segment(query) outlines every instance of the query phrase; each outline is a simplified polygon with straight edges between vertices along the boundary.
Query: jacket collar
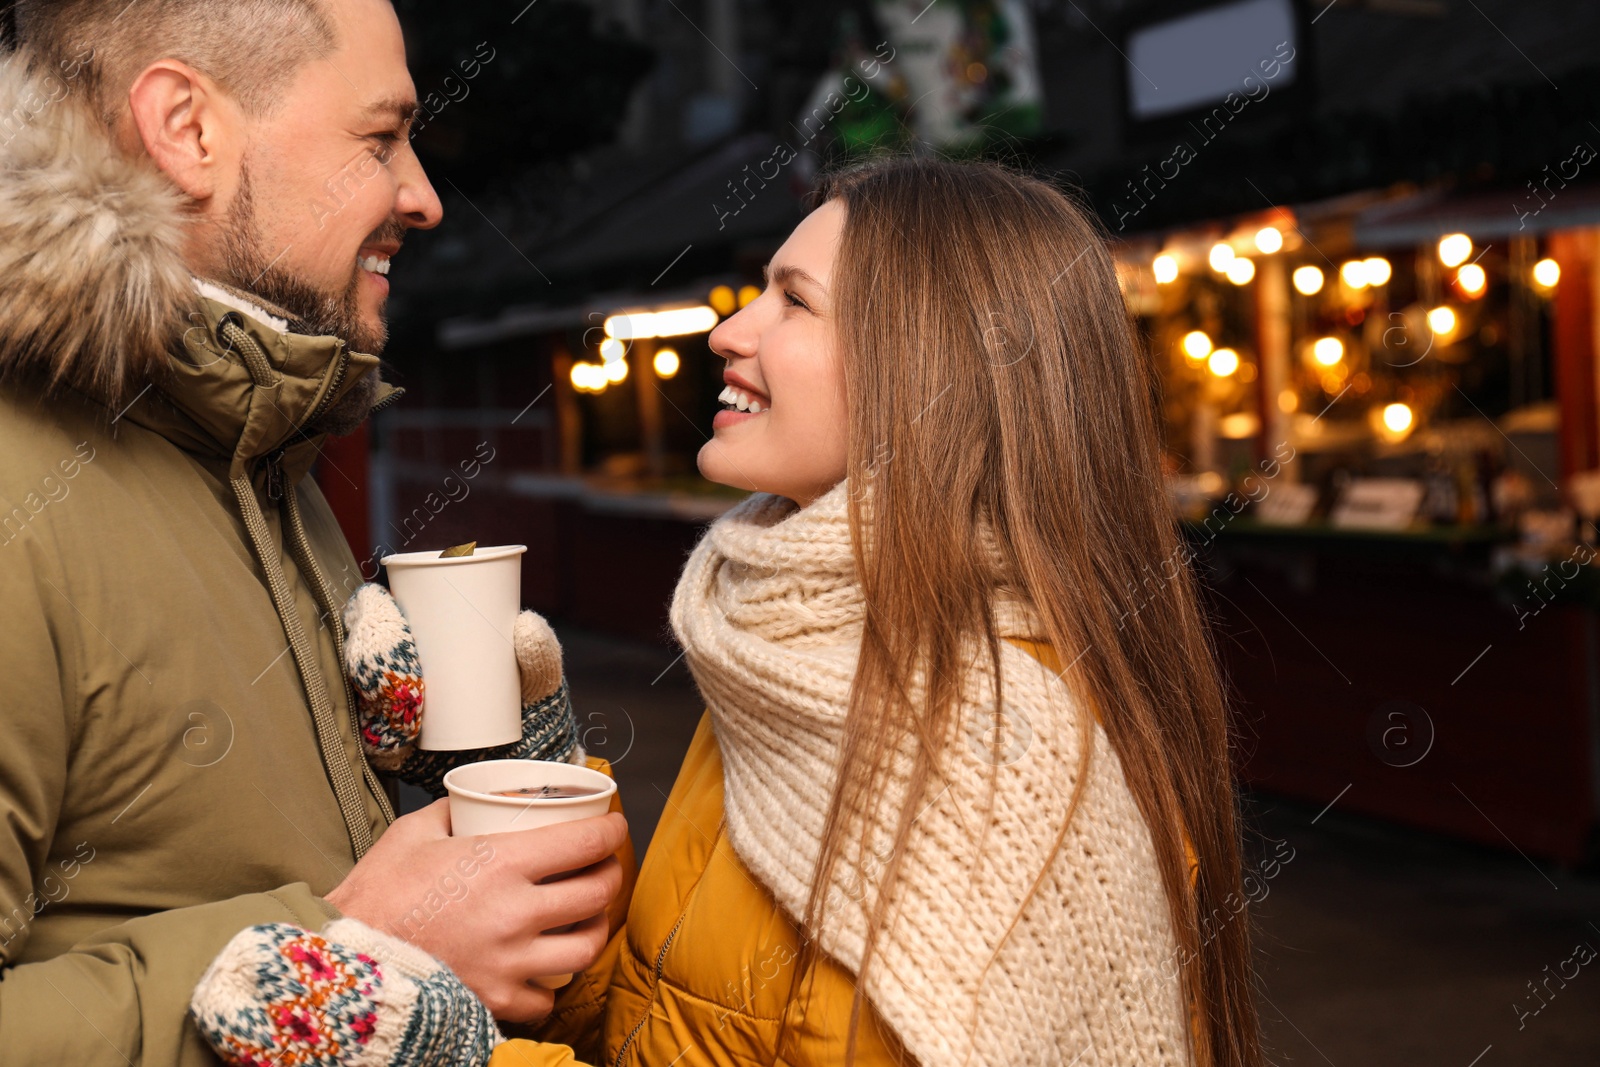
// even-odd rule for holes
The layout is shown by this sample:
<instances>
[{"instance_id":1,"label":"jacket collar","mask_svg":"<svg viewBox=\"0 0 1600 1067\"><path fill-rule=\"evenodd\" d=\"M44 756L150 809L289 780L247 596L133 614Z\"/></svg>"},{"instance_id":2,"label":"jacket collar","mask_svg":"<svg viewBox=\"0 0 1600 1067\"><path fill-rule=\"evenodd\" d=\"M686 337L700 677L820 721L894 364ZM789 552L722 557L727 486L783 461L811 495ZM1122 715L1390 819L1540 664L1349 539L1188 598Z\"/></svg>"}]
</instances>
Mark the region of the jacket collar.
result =
<instances>
[{"instance_id":1,"label":"jacket collar","mask_svg":"<svg viewBox=\"0 0 1600 1067\"><path fill-rule=\"evenodd\" d=\"M352 351L341 338L294 333L279 310L212 283L197 282L198 299L188 327L166 370L120 416L164 436L187 451L230 461L230 473L237 475L255 460L284 449L285 469L294 478L310 467L322 439L307 430L313 420L380 366L377 356ZM224 336L223 324L231 321L241 327L265 354L273 380L258 383L235 345ZM387 404L403 391L380 382L375 404Z\"/></svg>"}]
</instances>

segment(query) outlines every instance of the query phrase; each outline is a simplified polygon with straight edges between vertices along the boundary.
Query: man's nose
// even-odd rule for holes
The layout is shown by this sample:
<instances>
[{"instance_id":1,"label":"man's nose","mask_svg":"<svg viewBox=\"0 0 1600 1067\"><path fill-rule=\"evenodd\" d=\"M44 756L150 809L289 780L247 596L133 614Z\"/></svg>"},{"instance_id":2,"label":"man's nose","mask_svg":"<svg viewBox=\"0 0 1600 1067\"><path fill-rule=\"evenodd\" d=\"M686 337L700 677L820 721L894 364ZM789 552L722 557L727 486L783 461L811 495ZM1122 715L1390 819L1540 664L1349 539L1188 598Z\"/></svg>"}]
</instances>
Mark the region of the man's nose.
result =
<instances>
[{"instance_id":1,"label":"man's nose","mask_svg":"<svg viewBox=\"0 0 1600 1067\"><path fill-rule=\"evenodd\" d=\"M396 162L400 164L400 179L396 202L396 214L408 228L430 229L438 225L442 219L442 204L416 155L411 152L404 152Z\"/></svg>"}]
</instances>

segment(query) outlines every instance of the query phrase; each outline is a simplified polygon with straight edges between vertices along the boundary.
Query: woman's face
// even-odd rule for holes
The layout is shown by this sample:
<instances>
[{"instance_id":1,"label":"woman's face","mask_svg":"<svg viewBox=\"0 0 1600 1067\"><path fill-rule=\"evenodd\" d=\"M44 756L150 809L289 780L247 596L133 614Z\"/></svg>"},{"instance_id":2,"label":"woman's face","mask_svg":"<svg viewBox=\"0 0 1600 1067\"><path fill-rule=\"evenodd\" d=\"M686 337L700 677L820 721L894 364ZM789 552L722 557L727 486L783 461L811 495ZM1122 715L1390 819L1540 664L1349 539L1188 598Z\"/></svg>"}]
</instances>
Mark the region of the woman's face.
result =
<instances>
[{"instance_id":1,"label":"woman's face","mask_svg":"<svg viewBox=\"0 0 1600 1067\"><path fill-rule=\"evenodd\" d=\"M760 297L717 326L708 339L712 351L726 359L724 407L714 418L714 436L699 451L698 464L703 476L718 483L788 497L804 507L845 478L847 459L847 411L842 368L837 351L830 285L845 214L843 203L834 199L805 218L767 265L767 285Z\"/></svg>"}]
</instances>

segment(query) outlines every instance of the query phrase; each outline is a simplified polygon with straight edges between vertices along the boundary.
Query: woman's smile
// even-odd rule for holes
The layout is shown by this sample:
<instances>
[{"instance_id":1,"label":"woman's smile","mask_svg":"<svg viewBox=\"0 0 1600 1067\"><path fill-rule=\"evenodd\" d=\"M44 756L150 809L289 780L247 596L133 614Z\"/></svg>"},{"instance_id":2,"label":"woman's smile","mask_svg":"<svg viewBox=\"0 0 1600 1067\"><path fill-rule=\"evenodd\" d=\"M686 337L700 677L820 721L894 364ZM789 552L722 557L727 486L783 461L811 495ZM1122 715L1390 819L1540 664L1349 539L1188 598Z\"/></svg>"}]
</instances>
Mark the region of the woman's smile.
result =
<instances>
[{"instance_id":1,"label":"woman's smile","mask_svg":"<svg viewBox=\"0 0 1600 1067\"><path fill-rule=\"evenodd\" d=\"M771 406L770 398L731 370L725 373L725 388L716 398L723 406L712 421L715 430L751 419L769 411Z\"/></svg>"}]
</instances>

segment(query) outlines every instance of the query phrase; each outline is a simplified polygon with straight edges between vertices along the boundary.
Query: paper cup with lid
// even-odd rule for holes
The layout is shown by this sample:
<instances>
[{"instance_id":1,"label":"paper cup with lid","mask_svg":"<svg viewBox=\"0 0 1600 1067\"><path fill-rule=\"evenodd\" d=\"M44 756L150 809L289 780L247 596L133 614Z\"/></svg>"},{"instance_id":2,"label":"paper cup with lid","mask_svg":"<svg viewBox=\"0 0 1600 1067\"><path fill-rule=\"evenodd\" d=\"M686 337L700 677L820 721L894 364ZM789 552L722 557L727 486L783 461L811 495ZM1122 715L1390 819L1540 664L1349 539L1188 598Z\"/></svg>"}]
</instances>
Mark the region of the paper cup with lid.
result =
<instances>
[{"instance_id":1,"label":"paper cup with lid","mask_svg":"<svg viewBox=\"0 0 1600 1067\"><path fill-rule=\"evenodd\" d=\"M510 744L521 737L521 681L511 636L521 602L521 561L526 545L478 547L470 556L441 558L438 551L402 553L383 557L391 592L404 613L416 643L425 689L419 748L434 751L452 751Z\"/></svg>"}]
</instances>

